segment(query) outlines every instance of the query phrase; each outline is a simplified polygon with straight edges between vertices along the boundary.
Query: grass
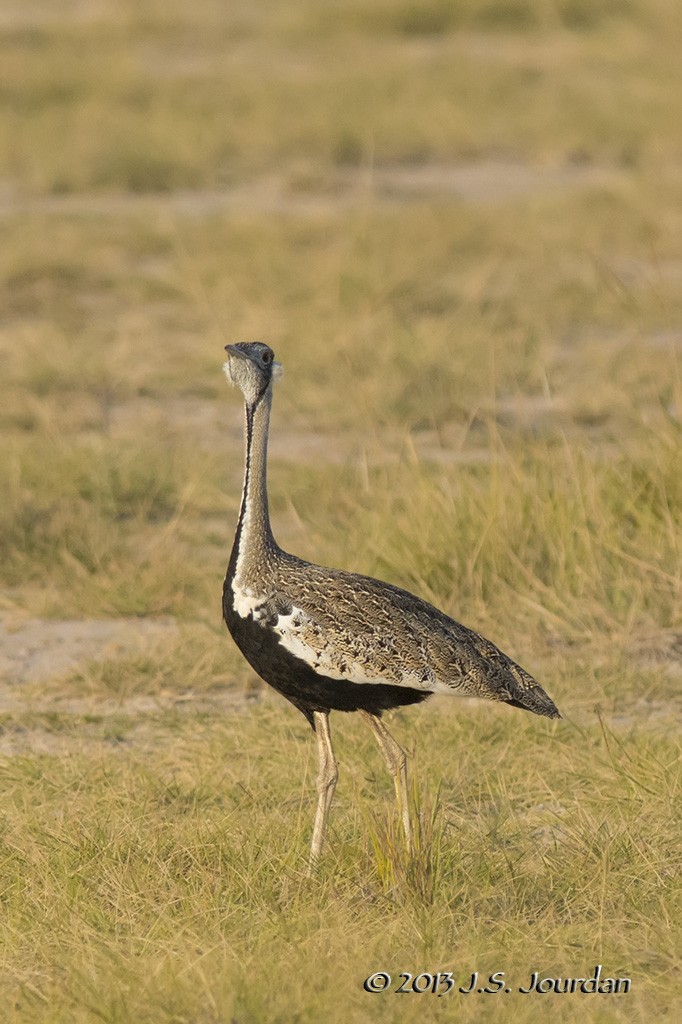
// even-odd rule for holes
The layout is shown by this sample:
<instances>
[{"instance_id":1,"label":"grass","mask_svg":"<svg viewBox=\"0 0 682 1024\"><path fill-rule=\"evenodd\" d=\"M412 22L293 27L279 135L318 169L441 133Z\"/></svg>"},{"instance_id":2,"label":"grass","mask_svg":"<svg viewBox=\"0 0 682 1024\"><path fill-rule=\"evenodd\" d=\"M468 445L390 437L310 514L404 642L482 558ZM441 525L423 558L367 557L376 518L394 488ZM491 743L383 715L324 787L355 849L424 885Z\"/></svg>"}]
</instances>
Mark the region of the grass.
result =
<instances>
[{"instance_id":1,"label":"grass","mask_svg":"<svg viewBox=\"0 0 682 1024\"><path fill-rule=\"evenodd\" d=\"M598 961L635 980L632 994L608 1007L613 1020L644 1017L652 1003L670 1005L666 979L675 968L674 932L679 910L670 898L677 837L670 831L679 777L669 739L633 727L619 738L606 729L591 733L570 725L543 740L531 724L509 731L508 717L417 713L410 725L422 778L443 773L442 749L461 748L459 763L444 775L440 806L426 810L425 845L410 864L374 804L377 787L388 803L388 785L364 774L379 768L378 755L345 719L337 730L348 783L335 815L330 852L321 878L309 882L303 872L309 802L281 801L281 767L270 754L276 743L298 776L314 773L303 726L263 707L234 726L227 721L177 731L171 748L149 757L112 755L98 762L79 757L7 765L3 784L10 800L3 858L15 883L5 894L6 927L20 969L10 989L19 1006L15 1019L202 1019L284 1019L283 1000L292 1000L299 1020L314 1020L331 998L343 999L346 1012L359 1016L370 1011L360 981L374 969L422 971L454 968L460 979L468 970L502 970L521 985L530 969L582 974ZM529 1020L538 1012L514 995L514 1014ZM396 1012L408 1020L421 1011L407 1000ZM526 752L531 744L536 768L529 782ZM476 1013L459 997L458 1005L467 1018ZM268 963L269 985L258 975Z\"/></svg>"},{"instance_id":2,"label":"grass","mask_svg":"<svg viewBox=\"0 0 682 1024\"><path fill-rule=\"evenodd\" d=\"M7 1022L189 1024L440 1019L537 1021L547 1016L618 1024L679 1014L679 660L682 608L680 289L679 8L670 0L464 2L222 5L218 3L60 3L47 15L40 5L15 5L0 26L5 108L0 130L0 613L8 631L34 621L169 616L175 626L134 650L76 651L71 666L39 677L17 676L12 658L1 664L0 999ZM508 709L440 699L393 716L392 729L410 754L417 851L409 857L400 839L391 784L369 733L351 716L332 720L341 773L325 856L314 879L304 872L314 805L315 746L303 718L255 681L220 627L219 596L242 484L241 406L221 377L222 345L239 337L270 340L287 370L275 396L270 483L275 532L283 546L313 560L375 574L417 592L497 641L544 683L566 717L553 724ZM505 972L511 995L394 995L401 974L450 970L462 987L473 973ZM633 985L621 996L521 996L533 970L548 976L589 977L596 964ZM379 969L392 974L392 992L369 995L362 981Z\"/></svg>"}]
</instances>

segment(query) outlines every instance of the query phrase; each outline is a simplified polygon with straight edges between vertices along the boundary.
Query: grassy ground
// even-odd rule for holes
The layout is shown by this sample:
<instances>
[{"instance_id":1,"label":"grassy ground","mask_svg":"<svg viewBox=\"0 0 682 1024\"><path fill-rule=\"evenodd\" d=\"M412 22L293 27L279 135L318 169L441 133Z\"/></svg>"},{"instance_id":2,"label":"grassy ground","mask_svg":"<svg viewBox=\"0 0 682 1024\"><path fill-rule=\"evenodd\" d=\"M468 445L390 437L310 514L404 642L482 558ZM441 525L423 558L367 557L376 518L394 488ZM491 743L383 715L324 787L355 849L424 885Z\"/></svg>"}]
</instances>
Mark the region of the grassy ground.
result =
<instances>
[{"instance_id":1,"label":"grassy ground","mask_svg":"<svg viewBox=\"0 0 682 1024\"><path fill-rule=\"evenodd\" d=\"M681 304L680 9L672 0L549 0L231 4L68 1L23 3L3 8L0 36L5 114L0 121L0 610L8 654L1 662L0 993L7 1022L275 1022L547 1019L621 1022L657 1020L680 1011L680 667L682 659ZM371 738L354 717L332 719L341 772L327 850L316 878L304 875L314 803L315 744L302 717L257 684L220 627L219 595L241 488L241 408L219 370L226 340L269 339L287 370L275 397L270 488L276 533L282 545L314 560L372 573L414 590L497 641L541 679L566 717L554 724L505 708L442 700L392 716L393 731L410 752L420 847L410 860L398 840L390 783ZM402 973L452 971L460 987L475 972L504 971L511 994L395 994ZM601 962L604 976L632 978L627 995L520 995L531 974L587 978ZM369 995L361 983L379 969L392 974L391 993ZM139 644L124 640L137 616L154 622ZM42 634L55 666L35 647Z\"/></svg>"}]
</instances>

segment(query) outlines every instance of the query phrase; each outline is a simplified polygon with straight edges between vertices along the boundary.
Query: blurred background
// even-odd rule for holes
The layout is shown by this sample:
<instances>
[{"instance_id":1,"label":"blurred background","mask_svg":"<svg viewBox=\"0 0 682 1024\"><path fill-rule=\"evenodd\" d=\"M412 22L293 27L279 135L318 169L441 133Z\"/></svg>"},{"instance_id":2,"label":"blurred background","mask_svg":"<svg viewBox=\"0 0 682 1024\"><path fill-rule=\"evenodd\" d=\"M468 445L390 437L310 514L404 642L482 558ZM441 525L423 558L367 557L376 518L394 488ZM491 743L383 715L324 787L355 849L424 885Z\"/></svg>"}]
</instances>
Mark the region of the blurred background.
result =
<instances>
[{"instance_id":1,"label":"blurred background","mask_svg":"<svg viewBox=\"0 0 682 1024\"><path fill-rule=\"evenodd\" d=\"M165 990L196 1020L194 999L214 999L216 1020L286 1020L266 997L236 996L248 979L234 964L278 963L285 947L302 979L333 947L338 964L392 940L410 965L455 953L473 971L473 956L513 947L524 965L552 946L564 976L572 947L585 951L585 970L607 954L627 973L639 962L652 985L640 1012L671 1006L669 890L682 629L680 428L682 423L682 6L675 0L263 0L2 0L0 7L0 745L19 860L8 859L17 984L37 1020L50 1001L64 1020L115 1019L122 991L134 992L130 1019L177 1020L162 1009ZM340 785L335 869L348 889L325 891L335 939L295 881L307 840L308 804L291 813L311 744L305 725L247 672L220 625L220 592L242 489L242 408L220 370L227 341L267 340L286 369L273 406L270 489L275 532L281 545L309 559L380 576L411 589L492 638L541 679L568 719L551 741L546 729L480 705L413 709L397 730L415 737L424 777L443 780L443 836L455 822L457 858L427 864L423 884L379 856ZM230 946L223 928L242 904L261 928L286 906L295 918L291 936L273 926L262 946ZM373 755L346 718L337 723L340 755L361 794ZM214 939L217 960L179 981L176 965L198 947L196 918ZM105 933L118 906L112 945L95 949L81 923ZM311 973L305 1012L300 1020L321 1020ZM152 919L160 922L161 945L140 953ZM55 956L72 984L58 1004ZM590 879L603 877L597 930ZM527 858L507 875L507 842ZM147 851L132 878L124 849ZM91 966L89 989L73 967L84 955ZM54 930L41 926L41 899L52 906ZM88 864L109 871L108 896ZM411 914L426 914L417 940ZM211 835L197 853L200 823Z\"/></svg>"},{"instance_id":2,"label":"blurred background","mask_svg":"<svg viewBox=\"0 0 682 1024\"><path fill-rule=\"evenodd\" d=\"M433 465L490 461L492 446L534 439L616 458L651 439L652 429L676 429L680 418L681 170L680 8L671 0L406 0L248 3L99 0L5 1L0 14L3 116L0 125L0 345L5 487L5 602L43 613L177 611L216 560L217 549L194 581L185 557L164 594L152 583L134 598L126 561L119 586L114 548L127 529L194 515L190 564L213 535L205 520L235 508L241 465L241 409L219 373L225 341L260 338L271 342L288 373L277 400L273 454L289 466L274 493L290 500L279 526L297 542L312 534L338 560L341 553L325 508L310 514L302 466L351 472L343 493L367 489L365 467L411 460Z\"/></svg>"}]
</instances>

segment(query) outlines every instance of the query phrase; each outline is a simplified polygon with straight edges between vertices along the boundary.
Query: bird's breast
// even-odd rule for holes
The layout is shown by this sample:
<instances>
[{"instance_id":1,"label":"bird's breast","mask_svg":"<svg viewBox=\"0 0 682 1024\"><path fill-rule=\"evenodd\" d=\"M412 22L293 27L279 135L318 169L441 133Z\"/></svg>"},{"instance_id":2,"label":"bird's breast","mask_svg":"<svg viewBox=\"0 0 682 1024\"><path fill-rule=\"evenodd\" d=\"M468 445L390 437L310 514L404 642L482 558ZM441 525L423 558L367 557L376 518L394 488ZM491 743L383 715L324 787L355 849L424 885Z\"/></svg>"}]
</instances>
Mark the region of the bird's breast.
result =
<instances>
[{"instance_id":1,"label":"bird's breast","mask_svg":"<svg viewBox=\"0 0 682 1024\"><path fill-rule=\"evenodd\" d=\"M234 579L225 590L229 590L229 596L232 609L241 619L252 618L255 622L260 618L261 612L267 601L267 594L263 593L252 587L237 584Z\"/></svg>"}]
</instances>

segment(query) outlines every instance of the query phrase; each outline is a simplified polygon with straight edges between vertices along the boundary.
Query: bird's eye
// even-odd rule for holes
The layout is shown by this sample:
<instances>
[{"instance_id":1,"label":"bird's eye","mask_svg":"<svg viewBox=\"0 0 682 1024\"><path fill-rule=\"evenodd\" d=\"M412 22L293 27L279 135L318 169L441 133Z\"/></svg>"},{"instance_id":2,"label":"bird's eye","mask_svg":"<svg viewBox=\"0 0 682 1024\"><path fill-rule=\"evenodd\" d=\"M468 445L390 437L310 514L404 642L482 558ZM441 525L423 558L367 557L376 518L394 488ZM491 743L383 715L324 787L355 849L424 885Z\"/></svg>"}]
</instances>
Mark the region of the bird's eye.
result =
<instances>
[{"instance_id":1,"label":"bird's eye","mask_svg":"<svg viewBox=\"0 0 682 1024\"><path fill-rule=\"evenodd\" d=\"M265 365L269 364L272 360L273 356L270 351L266 351L262 353L261 360Z\"/></svg>"}]
</instances>

